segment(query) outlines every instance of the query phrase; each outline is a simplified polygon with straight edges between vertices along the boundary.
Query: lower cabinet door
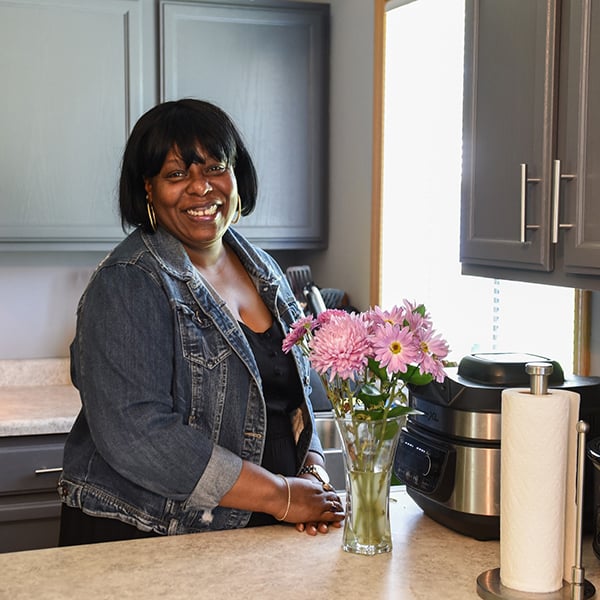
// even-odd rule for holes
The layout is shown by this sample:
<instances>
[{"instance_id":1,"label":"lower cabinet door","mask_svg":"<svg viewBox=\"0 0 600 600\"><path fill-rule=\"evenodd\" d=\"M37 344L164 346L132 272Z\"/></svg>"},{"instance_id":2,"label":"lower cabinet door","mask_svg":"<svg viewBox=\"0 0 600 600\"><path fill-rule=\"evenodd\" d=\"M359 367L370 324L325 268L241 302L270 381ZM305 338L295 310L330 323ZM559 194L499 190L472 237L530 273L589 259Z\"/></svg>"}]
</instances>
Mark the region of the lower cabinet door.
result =
<instances>
[{"instance_id":1,"label":"lower cabinet door","mask_svg":"<svg viewBox=\"0 0 600 600\"><path fill-rule=\"evenodd\" d=\"M59 528L61 503L57 491L57 484L62 466L63 452L66 434L50 434L7 437L0 437L0 552L8 552L53 547L57 545Z\"/></svg>"},{"instance_id":2,"label":"lower cabinet door","mask_svg":"<svg viewBox=\"0 0 600 600\"><path fill-rule=\"evenodd\" d=\"M56 492L46 492L23 495L0 497L0 553L53 547L57 546L60 520L60 503Z\"/></svg>"}]
</instances>

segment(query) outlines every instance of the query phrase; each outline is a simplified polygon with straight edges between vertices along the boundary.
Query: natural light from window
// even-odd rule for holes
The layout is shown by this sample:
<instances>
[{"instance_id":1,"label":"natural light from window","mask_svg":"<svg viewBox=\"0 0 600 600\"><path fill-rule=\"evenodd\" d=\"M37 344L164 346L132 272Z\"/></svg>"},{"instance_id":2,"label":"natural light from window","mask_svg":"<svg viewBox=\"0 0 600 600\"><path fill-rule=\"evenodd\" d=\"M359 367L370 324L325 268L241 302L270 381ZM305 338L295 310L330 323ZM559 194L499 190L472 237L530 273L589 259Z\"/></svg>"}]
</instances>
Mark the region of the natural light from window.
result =
<instances>
[{"instance_id":1,"label":"natural light from window","mask_svg":"<svg viewBox=\"0 0 600 600\"><path fill-rule=\"evenodd\" d=\"M459 242L464 14L464 0L422 0L403 2L388 2L386 30L386 72L384 148L382 292L382 306L389 307L405 298L425 303L433 318L435 328L447 338L451 347L450 359L455 361L472 352L527 352L543 355L558 361L567 374L573 370L573 290L562 288L462 276L459 263Z\"/></svg>"}]
</instances>

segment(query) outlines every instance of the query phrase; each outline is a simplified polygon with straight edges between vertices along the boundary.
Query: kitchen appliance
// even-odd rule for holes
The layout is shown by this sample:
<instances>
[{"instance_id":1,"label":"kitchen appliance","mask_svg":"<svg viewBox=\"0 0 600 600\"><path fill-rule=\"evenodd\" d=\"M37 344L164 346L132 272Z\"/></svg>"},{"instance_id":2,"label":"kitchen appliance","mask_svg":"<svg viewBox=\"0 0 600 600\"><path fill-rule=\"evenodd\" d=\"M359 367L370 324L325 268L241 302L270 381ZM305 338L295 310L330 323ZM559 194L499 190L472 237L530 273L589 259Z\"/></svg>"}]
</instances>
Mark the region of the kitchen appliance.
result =
<instances>
[{"instance_id":1,"label":"kitchen appliance","mask_svg":"<svg viewBox=\"0 0 600 600\"><path fill-rule=\"evenodd\" d=\"M554 367L547 386L571 390L580 394L580 417L590 425L590 438L600 434L600 377L564 376L561 366L547 357L523 353L480 353L464 357L456 367L446 369L447 376L442 384L435 382L409 390L409 404L421 413L408 416L406 428L401 435L394 463L394 474L407 486L407 492L428 516L450 528L477 539L499 539L500 487L501 391L506 388L528 387L530 382L524 366L529 362L550 362ZM591 466L586 465L583 528L591 527L593 516L593 486Z\"/></svg>"},{"instance_id":2,"label":"kitchen appliance","mask_svg":"<svg viewBox=\"0 0 600 600\"><path fill-rule=\"evenodd\" d=\"M286 275L294 294L304 311L316 316L325 311L327 307L319 289L313 281L311 268L307 265L287 267Z\"/></svg>"},{"instance_id":3,"label":"kitchen appliance","mask_svg":"<svg viewBox=\"0 0 600 600\"><path fill-rule=\"evenodd\" d=\"M597 558L600 559L600 437L597 437L589 442L587 446L587 456L594 467L593 472L593 536L592 545L593 551Z\"/></svg>"},{"instance_id":4,"label":"kitchen appliance","mask_svg":"<svg viewBox=\"0 0 600 600\"><path fill-rule=\"evenodd\" d=\"M314 282L310 266L306 265L300 265L296 266L291 266L286 269L286 276L293 292L300 305L305 313L317 316L327 309L340 309L352 311L353 307L349 306L347 294L342 290L334 288L320 288Z\"/></svg>"}]
</instances>

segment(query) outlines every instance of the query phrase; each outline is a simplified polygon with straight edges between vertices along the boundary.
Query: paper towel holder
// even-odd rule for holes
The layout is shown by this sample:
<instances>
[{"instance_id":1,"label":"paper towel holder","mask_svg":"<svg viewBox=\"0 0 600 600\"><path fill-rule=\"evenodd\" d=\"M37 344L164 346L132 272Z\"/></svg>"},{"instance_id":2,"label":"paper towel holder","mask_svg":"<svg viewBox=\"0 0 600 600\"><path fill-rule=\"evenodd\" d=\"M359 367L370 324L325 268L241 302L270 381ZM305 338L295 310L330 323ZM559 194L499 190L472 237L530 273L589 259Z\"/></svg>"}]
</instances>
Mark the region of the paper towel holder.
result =
<instances>
[{"instance_id":1,"label":"paper towel holder","mask_svg":"<svg viewBox=\"0 0 600 600\"><path fill-rule=\"evenodd\" d=\"M584 569L582 565L582 522L583 500L583 480L585 461L585 438L589 428L588 424L580 420L577 424L577 490L576 557L575 564L572 569L574 583L564 582L562 587L554 592L544 593L526 592L506 587L502 584L500 576L500 568L491 569L480 574L477 580L477 594L485 600L539 600L542 596L544 600L588 600L595 597L596 593L594 585L584 578ZM552 365L546 364L550 366L550 372L544 367L538 369L539 363L530 372L528 363L527 368L532 377L532 394L533 392L533 379L537 378L536 389L541 380L545 380L547 385L547 376L551 374ZM536 392L541 394L547 393L547 388L545 392Z\"/></svg>"},{"instance_id":2,"label":"paper towel holder","mask_svg":"<svg viewBox=\"0 0 600 600\"><path fill-rule=\"evenodd\" d=\"M500 579L500 569L496 568L483 572L477 579L477 592L480 597L485 600L539 600L541 597L544 600L588 600L594 598L596 594L595 586L588 580L584 580L583 585L577 585L564 582L562 587L554 592L544 593L527 592L516 590L503 586Z\"/></svg>"}]
</instances>

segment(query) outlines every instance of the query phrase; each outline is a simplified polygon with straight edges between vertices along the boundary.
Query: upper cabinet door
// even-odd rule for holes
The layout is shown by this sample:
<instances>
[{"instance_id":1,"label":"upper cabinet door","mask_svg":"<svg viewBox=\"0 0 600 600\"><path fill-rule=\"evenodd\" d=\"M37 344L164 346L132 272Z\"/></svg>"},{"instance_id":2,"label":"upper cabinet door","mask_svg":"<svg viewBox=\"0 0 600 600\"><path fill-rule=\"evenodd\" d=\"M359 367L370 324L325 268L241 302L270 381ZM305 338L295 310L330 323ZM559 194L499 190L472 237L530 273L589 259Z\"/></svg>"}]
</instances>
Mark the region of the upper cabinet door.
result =
<instances>
[{"instance_id":1,"label":"upper cabinet door","mask_svg":"<svg viewBox=\"0 0 600 600\"><path fill-rule=\"evenodd\" d=\"M549 199L552 185L552 162L555 103L555 81L557 9L556 0L467 0L465 43L465 57L463 177L461 228L461 261L465 263L548 271L554 266L549 242L551 213Z\"/></svg>"},{"instance_id":2,"label":"upper cabinet door","mask_svg":"<svg viewBox=\"0 0 600 600\"><path fill-rule=\"evenodd\" d=\"M0 179L0 243L2 248L106 248L123 237L118 214L116 191L120 158L132 123L141 112L141 8L136 0L90 0L86 2L70 0L0 1L0 34L3 50L0 54L0 75L3 109L0 115L0 161L2 172Z\"/></svg>"},{"instance_id":3,"label":"upper cabinet door","mask_svg":"<svg viewBox=\"0 0 600 600\"><path fill-rule=\"evenodd\" d=\"M562 49L557 161L557 177L558 187L556 193L558 240L564 247L564 270L570 273L600 274L600 4L594 0L572 0L563 3L561 42Z\"/></svg>"},{"instance_id":4,"label":"upper cabinet door","mask_svg":"<svg viewBox=\"0 0 600 600\"><path fill-rule=\"evenodd\" d=\"M326 246L327 143L328 5L304 3L274 3L266 7L241 2L182 2L161 0L160 7L161 98L165 100L193 97L213 102L228 112L241 130L255 163L259 178L259 194L255 213L242 219L236 228L260 246L271 249L317 248Z\"/></svg>"}]
</instances>

